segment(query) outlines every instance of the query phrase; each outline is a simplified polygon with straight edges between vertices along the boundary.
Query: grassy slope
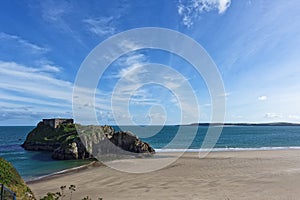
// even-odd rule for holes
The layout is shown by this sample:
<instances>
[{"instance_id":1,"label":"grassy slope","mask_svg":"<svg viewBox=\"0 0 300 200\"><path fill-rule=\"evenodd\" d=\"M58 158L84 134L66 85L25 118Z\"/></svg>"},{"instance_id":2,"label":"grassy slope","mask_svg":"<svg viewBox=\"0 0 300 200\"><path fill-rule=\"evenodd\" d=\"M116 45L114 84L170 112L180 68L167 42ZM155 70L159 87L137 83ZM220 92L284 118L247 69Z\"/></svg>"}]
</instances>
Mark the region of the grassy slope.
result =
<instances>
[{"instance_id":1,"label":"grassy slope","mask_svg":"<svg viewBox=\"0 0 300 200\"><path fill-rule=\"evenodd\" d=\"M60 125L60 127L56 129L49 127L51 126L43 125L41 122L37 127L32 130L28 135L26 141L45 142L63 142L67 140L75 138L77 135L76 129L74 124Z\"/></svg>"},{"instance_id":2,"label":"grassy slope","mask_svg":"<svg viewBox=\"0 0 300 200\"><path fill-rule=\"evenodd\" d=\"M34 199L29 197L31 194L33 197L33 193L25 183L15 168L8 162L2 158L0 158L0 180L2 184L3 184L11 190L16 193L17 199L27 200L32 199Z\"/></svg>"}]
</instances>

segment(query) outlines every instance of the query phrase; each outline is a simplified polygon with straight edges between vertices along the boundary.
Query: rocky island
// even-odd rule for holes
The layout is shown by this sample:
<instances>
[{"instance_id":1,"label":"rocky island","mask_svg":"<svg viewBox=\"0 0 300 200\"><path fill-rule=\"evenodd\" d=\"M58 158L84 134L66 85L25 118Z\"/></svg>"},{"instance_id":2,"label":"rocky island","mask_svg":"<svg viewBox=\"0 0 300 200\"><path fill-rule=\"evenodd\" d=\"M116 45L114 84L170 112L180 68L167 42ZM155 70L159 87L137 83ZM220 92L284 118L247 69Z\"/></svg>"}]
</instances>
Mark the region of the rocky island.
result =
<instances>
[{"instance_id":1,"label":"rocky island","mask_svg":"<svg viewBox=\"0 0 300 200\"><path fill-rule=\"evenodd\" d=\"M26 139L22 146L25 150L42 151L48 151L52 152L52 159L64 160L81 159L99 158L99 156L122 155L128 155L137 157L144 156L150 156L155 153L154 149L147 143L140 140L137 136L130 132L116 131L110 126L96 126L92 125L88 126L83 126L78 124L74 124L73 119L53 119L45 119L37 124L37 126L28 134Z\"/></svg>"}]
</instances>

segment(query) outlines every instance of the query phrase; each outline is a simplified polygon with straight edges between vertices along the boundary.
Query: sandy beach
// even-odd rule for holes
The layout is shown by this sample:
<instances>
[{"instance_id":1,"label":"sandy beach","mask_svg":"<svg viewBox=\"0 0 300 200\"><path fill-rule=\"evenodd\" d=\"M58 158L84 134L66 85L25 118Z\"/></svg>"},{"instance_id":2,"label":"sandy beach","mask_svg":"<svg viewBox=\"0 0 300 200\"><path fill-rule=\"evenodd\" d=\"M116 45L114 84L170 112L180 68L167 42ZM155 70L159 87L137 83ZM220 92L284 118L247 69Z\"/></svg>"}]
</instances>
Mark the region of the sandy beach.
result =
<instances>
[{"instance_id":1,"label":"sandy beach","mask_svg":"<svg viewBox=\"0 0 300 200\"><path fill-rule=\"evenodd\" d=\"M117 199L127 200L138 199L172 199L205 200L209 199L224 200L259 199L263 200L270 199L287 200L300 199L300 150L274 150L270 151L247 151L225 152L212 152L206 158L199 159L198 153L186 153L175 162L162 169L147 173L140 174L121 172L106 166L93 165L67 173L61 174L36 181L28 183L37 198L41 197L48 192L58 192L61 185L68 185L72 184L76 185L76 190L73 194L73 199L81 199L88 196L96 200L101 196L104 200ZM162 158L154 159L144 159L144 162L149 162L149 165L154 164L160 159L167 159L175 155L175 153L157 153ZM134 165L135 160L123 160L114 163L119 166L129 161Z\"/></svg>"}]
</instances>

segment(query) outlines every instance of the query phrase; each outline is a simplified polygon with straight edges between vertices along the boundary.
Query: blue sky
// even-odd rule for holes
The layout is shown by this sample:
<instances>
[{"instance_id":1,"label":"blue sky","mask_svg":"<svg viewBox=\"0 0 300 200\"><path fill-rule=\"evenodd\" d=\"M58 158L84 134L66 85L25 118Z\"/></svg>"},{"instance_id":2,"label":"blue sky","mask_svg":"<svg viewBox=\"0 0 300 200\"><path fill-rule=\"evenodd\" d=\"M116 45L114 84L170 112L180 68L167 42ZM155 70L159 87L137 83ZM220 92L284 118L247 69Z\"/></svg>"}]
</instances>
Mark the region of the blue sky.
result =
<instances>
[{"instance_id":1,"label":"blue sky","mask_svg":"<svg viewBox=\"0 0 300 200\"><path fill-rule=\"evenodd\" d=\"M0 125L35 125L41 118L56 117L72 117L72 94L74 81L81 64L88 54L100 43L112 35L134 28L147 27L162 27L178 31L191 37L204 47L216 64L223 80L226 92L222 95L226 96L226 122L264 122L277 121L300 122L300 55L300 2L296 0L285 1L217 0L202 0L184 1L180 0L146 1L4 1L0 3ZM171 124L196 122L200 116L200 122L209 122L211 117L211 100L204 81L195 71L191 65L176 55L158 50L143 49L125 55L116 60L105 72L99 83L95 97L96 113L100 124L115 124L115 116L127 118L138 124L158 124L163 123ZM189 115L181 116L179 104L172 91L161 85L144 85L134 91L128 106L122 104L121 99L113 114L111 106L112 91L122 75L137 84L145 74L144 63L159 63L170 67L186 78L198 98L199 117L194 115L192 106L186 108ZM169 77L166 84L179 89L182 83L174 77ZM125 109L129 109L131 116L124 116ZM189 104L188 100L183 103ZM151 79L156 77L146 77Z\"/></svg>"}]
</instances>

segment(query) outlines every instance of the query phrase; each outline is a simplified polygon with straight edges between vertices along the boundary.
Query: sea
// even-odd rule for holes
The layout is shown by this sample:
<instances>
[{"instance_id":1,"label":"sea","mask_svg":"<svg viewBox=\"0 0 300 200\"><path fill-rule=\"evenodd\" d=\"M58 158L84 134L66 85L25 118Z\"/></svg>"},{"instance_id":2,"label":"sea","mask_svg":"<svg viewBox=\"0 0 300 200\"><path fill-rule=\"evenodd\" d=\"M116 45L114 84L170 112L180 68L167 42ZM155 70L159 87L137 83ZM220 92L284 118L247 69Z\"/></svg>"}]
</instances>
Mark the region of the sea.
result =
<instances>
[{"instance_id":1,"label":"sea","mask_svg":"<svg viewBox=\"0 0 300 200\"><path fill-rule=\"evenodd\" d=\"M300 149L300 126L225 126L220 134L212 135L209 141L212 142L213 147L212 151L239 151L250 150L252 151L259 150L296 149ZM0 126L0 156L12 163L25 181L39 178L65 170L87 164L91 161L59 161L51 159L51 153L24 150L20 145L25 141L27 135L35 126ZM207 151L203 147L204 142L207 135L208 126L167 126L159 127L152 126L148 127L122 127L122 130L126 129L138 135L143 141L147 142L158 152L165 152L188 151L192 152ZM146 137L148 131L151 135ZM116 131L121 128L115 127Z\"/></svg>"}]
</instances>

